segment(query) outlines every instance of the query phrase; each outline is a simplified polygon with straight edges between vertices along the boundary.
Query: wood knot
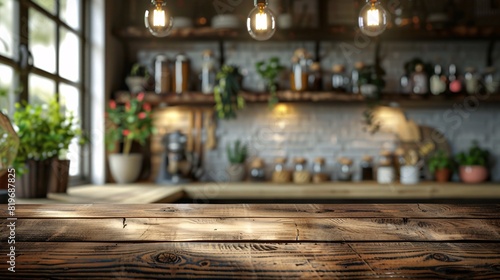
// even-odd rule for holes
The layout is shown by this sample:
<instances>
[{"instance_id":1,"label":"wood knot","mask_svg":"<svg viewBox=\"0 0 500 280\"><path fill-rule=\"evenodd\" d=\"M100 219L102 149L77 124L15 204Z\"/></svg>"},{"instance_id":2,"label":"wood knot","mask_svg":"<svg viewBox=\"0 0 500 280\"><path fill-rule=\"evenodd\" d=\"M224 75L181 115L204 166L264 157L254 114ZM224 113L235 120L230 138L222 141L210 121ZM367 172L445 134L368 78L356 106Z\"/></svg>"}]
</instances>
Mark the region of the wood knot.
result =
<instances>
[{"instance_id":1,"label":"wood knot","mask_svg":"<svg viewBox=\"0 0 500 280\"><path fill-rule=\"evenodd\" d=\"M167 207L160 210L164 212L171 213L176 212L176 210L171 207Z\"/></svg>"},{"instance_id":2,"label":"wood knot","mask_svg":"<svg viewBox=\"0 0 500 280\"><path fill-rule=\"evenodd\" d=\"M204 260L204 261L199 262L199 266L201 267L205 267L210 266L210 262L208 260Z\"/></svg>"},{"instance_id":3,"label":"wood knot","mask_svg":"<svg viewBox=\"0 0 500 280\"><path fill-rule=\"evenodd\" d=\"M155 258L156 261L160 263L171 264L175 264L181 262L181 258L177 255L172 253L159 253Z\"/></svg>"},{"instance_id":4,"label":"wood knot","mask_svg":"<svg viewBox=\"0 0 500 280\"><path fill-rule=\"evenodd\" d=\"M441 253L435 253L431 255L432 258L439 261L446 262L450 261L450 258L447 256Z\"/></svg>"}]
</instances>

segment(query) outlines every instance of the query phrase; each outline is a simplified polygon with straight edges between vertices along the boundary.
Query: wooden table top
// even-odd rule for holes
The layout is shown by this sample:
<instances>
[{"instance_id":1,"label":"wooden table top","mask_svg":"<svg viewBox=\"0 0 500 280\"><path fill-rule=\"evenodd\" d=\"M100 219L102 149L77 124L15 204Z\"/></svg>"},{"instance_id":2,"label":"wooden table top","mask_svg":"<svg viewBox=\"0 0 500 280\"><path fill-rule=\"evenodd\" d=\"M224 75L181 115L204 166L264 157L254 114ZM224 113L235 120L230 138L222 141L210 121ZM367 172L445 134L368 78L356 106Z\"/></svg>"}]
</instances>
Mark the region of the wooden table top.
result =
<instances>
[{"instance_id":1,"label":"wooden table top","mask_svg":"<svg viewBox=\"0 0 500 280\"><path fill-rule=\"evenodd\" d=\"M321 205L317 204L231 205L154 204L150 205L107 205L103 204L69 205L17 205L15 215L16 273L9 272L5 261L7 234L2 230L0 254L4 256L0 266L0 279L193 279L377 279L381 278L460 279L500 279L500 205L465 204L461 205L441 204L349 204ZM1 219L0 225L4 230L10 222L7 207L0 210Z\"/></svg>"}]
</instances>

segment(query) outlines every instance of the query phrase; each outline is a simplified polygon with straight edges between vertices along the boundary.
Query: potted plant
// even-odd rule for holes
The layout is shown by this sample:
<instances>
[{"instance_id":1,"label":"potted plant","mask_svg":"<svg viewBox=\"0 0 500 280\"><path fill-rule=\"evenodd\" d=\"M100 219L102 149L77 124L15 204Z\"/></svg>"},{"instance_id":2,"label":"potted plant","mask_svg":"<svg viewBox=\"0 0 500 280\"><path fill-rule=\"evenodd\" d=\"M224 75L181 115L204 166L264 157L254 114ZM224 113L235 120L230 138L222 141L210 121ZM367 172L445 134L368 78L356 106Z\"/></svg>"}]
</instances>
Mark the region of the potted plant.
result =
<instances>
[{"instance_id":1,"label":"potted plant","mask_svg":"<svg viewBox=\"0 0 500 280\"><path fill-rule=\"evenodd\" d=\"M56 148L55 152L56 152L54 159L53 157L51 175L49 183L49 192L56 193L65 193L67 190L69 178L69 173L70 161L67 157L69 147L73 139L78 139L80 145L85 144L87 138L83 137L82 131L79 127L73 112L61 113L62 112L60 104L55 99L48 103L47 116L51 126L51 132L54 132L53 138L59 143Z\"/></svg>"},{"instance_id":2,"label":"potted plant","mask_svg":"<svg viewBox=\"0 0 500 280\"><path fill-rule=\"evenodd\" d=\"M42 198L46 197L51 172L52 160L57 154L59 142L56 132L51 130L53 126L47 112L47 105L34 105L22 104L17 103L15 106L16 110L13 116L14 123L17 127L17 132L20 143L17 155L13 165L19 178L18 182L16 196L27 198Z\"/></svg>"},{"instance_id":3,"label":"potted plant","mask_svg":"<svg viewBox=\"0 0 500 280\"><path fill-rule=\"evenodd\" d=\"M268 102L270 108L274 108L274 107L279 101L276 93L277 89L276 79L280 73L284 68L280 63L280 59L277 57L273 57L266 61L261 61L256 63L256 70L259 75L263 78L269 91L270 95Z\"/></svg>"},{"instance_id":4,"label":"potted plant","mask_svg":"<svg viewBox=\"0 0 500 280\"><path fill-rule=\"evenodd\" d=\"M434 176L437 182L445 183L443 182L449 182L454 169L454 163L453 159L449 156L442 150L438 150L435 154L430 157L428 161L428 166L429 170Z\"/></svg>"},{"instance_id":5,"label":"potted plant","mask_svg":"<svg viewBox=\"0 0 500 280\"><path fill-rule=\"evenodd\" d=\"M241 76L237 67L232 66L224 65L221 69L217 75L218 84L214 88L215 109L217 113L217 116L221 119L231 119L236 118L236 110L244 108L245 104L243 97L239 96Z\"/></svg>"},{"instance_id":6,"label":"potted plant","mask_svg":"<svg viewBox=\"0 0 500 280\"><path fill-rule=\"evenodd\" d=\"M489 153L487 150L480 148L477 142L473 142L472 146L467 152L463 152L457 155L456 158L459 165L460 166L459 173L461 180L466 183L480 183L486 181L489 175L487 165L488 167Z\"/></svg>"},{"instance_id":7,"label":"potted plant","mask_svg":"<svg viewBox=\"0 0 500 280\"><path fill-rule=\"evenodd\" d=\"M115 101L111 100L107 111L108 125L106 135L107 148L111 153L109 156L110 172L117 183L130 183L136 181L140 173L142 167L143 155L140 153L131 153L132 143L135 141L144 146L147 140L154 131L151 115L151 108L150 104L144 102L145 93L140 93L134 97L123 106L118 106ZM124 144L118 146L117 143Z\"/></svg>"},{"instance_id":8,"label":"potted plant","mask_svg":"<svg viewBox=\"0 0 500 280\"><path fill-rule=\"evenodd\" d=\"M247 157L247 153L248 149L246 144L242 144L240 140L236 140L233 145L227 144L227 154L230 164L227 170L230 182L240 182L244 180L246 172L244 163Z\"/></svg>"},{"instance_id":9,"label":"potted plant","mask_svg":"<svg viewBox=\"0 0 500 280\"><path fill-rule=\"evenodd\" d=\"M149 74L146 68L139 64L140 63L135 63L132 67L130 73L126 78L125 81L131 93L136 94L145 90L145 87L149 78Z\"/></svg>"}]
</instances>

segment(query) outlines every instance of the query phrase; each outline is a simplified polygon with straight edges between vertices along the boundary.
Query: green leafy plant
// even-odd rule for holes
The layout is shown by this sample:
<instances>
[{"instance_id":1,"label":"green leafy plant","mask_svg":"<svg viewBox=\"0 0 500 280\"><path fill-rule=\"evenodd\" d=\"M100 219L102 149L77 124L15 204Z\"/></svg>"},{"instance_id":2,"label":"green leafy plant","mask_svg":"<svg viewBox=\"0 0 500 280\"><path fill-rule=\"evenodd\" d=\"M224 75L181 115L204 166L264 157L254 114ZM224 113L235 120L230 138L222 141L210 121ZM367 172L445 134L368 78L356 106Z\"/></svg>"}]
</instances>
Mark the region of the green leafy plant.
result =
<instances>
[{"instance_id":1,"label":"green leafy plant","mask_svg":"<svg viewBox=\"0 0 500 280\"><path fill-rule=\"evenodd\" d=\"M114 100L110 101L107 111L108 123L106 134L106 140L108 151L115 151L117 143L124 143L123 152L125 154L129 154L133 143L135 141L142 145L146 144L146 140L155 132L151 116L151 107L149 103L144 102L145 94L140 92L137 96L126 102L124 106L118 106Z\"/></svg>"},{"instance_id":2,"label":"green leafy plant","mask_svg":"<svg viewBox=\"0 0 500 280\"><path fill-rule=\"evenodd\" d=\"M487 166L488 164L489 157L489 153L487 150L480 148L477 142L478 141L474 141L470 149L466 152L459 153L456 157L456 159L460 166Z\"/></svg>"},{"instance_id":3,"label":"green leafy plant","mask_svg":"<svg viewBox=\"0 0 500 280\"><path fill-rule=\"evenodd\" d=\"M370 84L374 84L377 88L379 93L382 91L386 84L385 79L384 81L383 77L386 73L384 69L380 67L378 67L374 65L367 65L360 70L359 77L359 85Z\"/></svg>"},{"instance_id":4,"label":"green leafy plant","mask_svg":"<svg viewBox=\"0 0 500 280\"><path fill-rule=\"evenodd\" d=\"M223 119L232 119L236 118L236 110L244 108L245 104L243 97L239 96L240 88L239 84L241 77L237 67L224 65L217 75L218 84L214 88L215 109L217 113L218 118Z\"/></svg>"},{"instance_id":5,"label":"green leafy plant","mask_svg":"<svg viewBox=\"0 0 500 280\"><path fill-rule=\"evenodd\" d=\"M429 171L434 174L437 170L448 169L452 171L455 169L455 164L453 158L450 157L447 153L442 150L439 150L427 160Z\"/></svg>"},{"instance_id":6,"label":"green leafy plant","mask_svg":"<svg viewBox=\"0 0 500 280\"><path fill-rule=\"evenodd\" d=\"M256 63L256 70L259 75L264 79L266 83L266 87L268 88L270 95L268 103L270 108L274 108L274 107L279 101L276 93L277 89L276 80L280 72L284 70L284 67L280 63L280 59L277 57L273 57L266 61L260 61Z\"/></svg>"},{"instance_id":7,"label":"green leafy plant","mask_svg":"<svg viewBox=\"0 0 500 280\"><path fill-rule=\"evenodd\" d=\"M140 77L149 78L150 76L150 75L146 68L140 64L138 63L135 63L132 67L129 76Z\"/></svg>"},{"instance_id":8,"label":"green leafy plant","mask_svg":"<svg viewBox=\"0 0 500 280\"><path fill-rule=\"evenodd\" d=\"M239 164L244 163L247 157L248 149L247 145L246 144L242 144L240 140L236 140L233 145L228 144L226 148L229 161L232 164Z\"/></svg>"}]
</instances>

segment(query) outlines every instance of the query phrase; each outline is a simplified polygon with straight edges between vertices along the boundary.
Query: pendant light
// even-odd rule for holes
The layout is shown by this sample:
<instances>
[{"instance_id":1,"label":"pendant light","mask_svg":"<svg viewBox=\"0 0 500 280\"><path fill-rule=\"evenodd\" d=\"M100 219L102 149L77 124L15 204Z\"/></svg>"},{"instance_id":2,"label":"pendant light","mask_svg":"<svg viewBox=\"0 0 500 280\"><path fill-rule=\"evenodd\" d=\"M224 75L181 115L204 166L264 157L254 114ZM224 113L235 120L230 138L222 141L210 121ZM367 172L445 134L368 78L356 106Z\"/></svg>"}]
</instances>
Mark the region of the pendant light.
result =
<instances>
[{"instance_id":1,"label":"pendant light","mask_svg":"<svg viewBox=\"0 0 500 280\"><path fill-rule=\"evenodd\" d=\"M378 0L367 0L366 4L361 10L359 14L358 21L359 27L362 33L368 36L374 37L382 34L385 30L389 21L388 17L389 17L387 10L382 6Z\"/></svg>"},{"instance_id":2,"label":"pendant light","mask_svg":"<svg viewBox=\"0 0 500 280\"><path fill-rule=\"evenodd\" d=\"M164 0L152 0L153 7L145 12L145 25L151 33L153 35L157 37L163 37L168 36L172 29L173 23L173 18L165 8L166 4Z\"/></svg>"},{"instance_id":3,"label":"pendant light","mask_svg":"<svg viewBox=\"0 0 500 280\"><path fill-rule=\"evenodd\" d=\"M251 10L248 16L247 21L247 29L250 35L255 39L261 41L267 40L271 38L274 34L276 30L276 24L274 15L272 11L268 7L268 0L254 0L255 8Z\"/></svg>"}]
</instances>

